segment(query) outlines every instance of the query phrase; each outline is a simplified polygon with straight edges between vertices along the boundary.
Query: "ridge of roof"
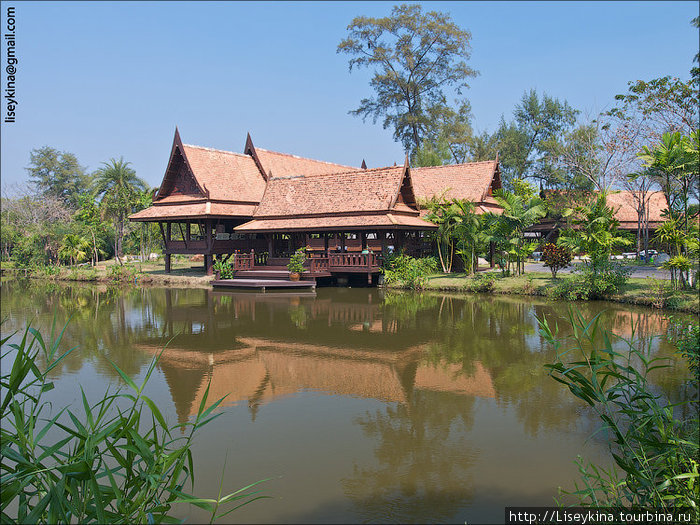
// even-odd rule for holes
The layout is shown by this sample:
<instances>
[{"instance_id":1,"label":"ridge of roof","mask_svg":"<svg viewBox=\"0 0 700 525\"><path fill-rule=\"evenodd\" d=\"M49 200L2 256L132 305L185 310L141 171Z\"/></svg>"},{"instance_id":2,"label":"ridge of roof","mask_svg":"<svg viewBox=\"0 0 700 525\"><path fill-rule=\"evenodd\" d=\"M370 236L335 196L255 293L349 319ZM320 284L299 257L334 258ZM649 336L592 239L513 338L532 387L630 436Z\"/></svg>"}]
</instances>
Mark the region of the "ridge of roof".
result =
<instances>
[{"instance_id":1,"label":"ridge of roof","mask_svg":"<svg viewBox=\"0 0 700 525\"><path fill-rule=\"evenodd\" d=\"M392 170L405 169L404 165L398 166L390 166L359 170L360 169L353 169L348 171L332 172L322 174L314 175L297 174L293 175L274 176L271 178L277 180L292 179L297 179L313 177L314 178L329 176L346 175L351 174L361 176L369 173L387 170Z\"/></svg>"},{"instance_id":2,"label":"ridge of roof","mask_svg":"<svg viewBox=\"0 0 700 525\"><path fill-rule=\"evenodd\" d=\"M412 170L428 169L447 168L452 168L462 166L481 164L493 163L497 162L494 160L488 160L484 161L480 161L470 162L455 164L448 164L436 166L411 167Z\"/></svg>"},{"instance_id":3,"label":"ridge of roof","mask_svg":"<svg viewBox=\"0 0 700 525\"><path fill-rule=\"evenodd\" d=\"M193 148L214 152L227 154L234 155L241 157L251 157L248 155L231 151L218 149L214 148L188 144L183 143L183 146Z\"/></svg>"},{"instance_id":4,"label":"ridge of roof","mask_svg":"<svg viewBox=\"0 0 700 525\"><path fill-rule=\"evenodd\" d=\"M274 151L259 147L256 147L256 150L287 157L303 160L307 160L320 163L349 168L349 171L359 171L360 168L358 168L351 166L340 164L333 162L314 159L308 157L304 157L292 154Z\"/></svg>"}]
</instances>

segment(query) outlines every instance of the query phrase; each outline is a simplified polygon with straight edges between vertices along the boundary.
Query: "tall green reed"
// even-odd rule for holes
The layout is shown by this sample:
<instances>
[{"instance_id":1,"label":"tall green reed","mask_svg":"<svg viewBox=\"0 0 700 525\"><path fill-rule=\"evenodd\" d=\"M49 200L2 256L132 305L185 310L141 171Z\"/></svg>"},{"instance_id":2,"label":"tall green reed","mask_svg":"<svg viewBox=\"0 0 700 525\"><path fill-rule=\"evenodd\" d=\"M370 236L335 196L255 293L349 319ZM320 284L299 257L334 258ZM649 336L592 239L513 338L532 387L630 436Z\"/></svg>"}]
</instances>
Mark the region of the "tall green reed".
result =
<instances>
[{"instance_id":1,"label":"tall green reed","mask_svg":"<svg viewBox=\"0 0 700 525\"><path fill-rule=\"evenodd\" d=\"M663 509L690 508L696 521L699 517L700 483L698 476L698 417L683 421L674 416L674 405L655 392L649 381L649 373L670 366L669 361L659 358L648 358L638 347L633 334L629 339L616 336L599 327L599 316L587 322L579 313L569 309L568 320L573 332L569 338L559 338L558 325L552 330L546 318L539 319L540 333L556 350L557 358L553 364L546 365L552 378L568 387L572 394L589 404L602 421L602 429L610 434L610 450L615 466L608 469L585 462L579 457L577 462L582 483L575 483L576 491L562 493L577 497L579 504L586 506L634 507ZM623 343L624 351L613 350L613 341L616 337ZM572 343L570 347L564 347L568 340Z\"/></svg>"},{"instance_id":2,"label":"tall green reed","mask_svg":"<svg viewBox=\"0 0 700 525\"><path fill-rule=\"evenodd\" d=\"M205 392L194 421L169 427L155 402L143 392L160 356L153 357L142 383L138 385L114 363L109 361L129 388L107 393L92 404L81 387L81 406L77 412L66 406L52 413L51 403L44 398L54 387L48 375L74 348L60 354L59 349L65 327L57 334L54 320L49 341L45 341L41 333L30 326L25 329L19 342L11 343L12 334L0 340L3 360L14 356L11 367L4 367L1 380L0 517L3 523L166 523L178 521L171 514L172 504L185 502L209 509L212 521L227 514L219 512L221 505L237 504L232 510L265 496L251 489L264 480L252 484L231 494L208 500L195 497L184 490L188 479L193 489L195 479L191 447L195 433L219 415L214 413L224 398L215 401L207 408L209 387ZM40 354L46 364L41 369L37 363Z\"/></svg>"}]
</instances>

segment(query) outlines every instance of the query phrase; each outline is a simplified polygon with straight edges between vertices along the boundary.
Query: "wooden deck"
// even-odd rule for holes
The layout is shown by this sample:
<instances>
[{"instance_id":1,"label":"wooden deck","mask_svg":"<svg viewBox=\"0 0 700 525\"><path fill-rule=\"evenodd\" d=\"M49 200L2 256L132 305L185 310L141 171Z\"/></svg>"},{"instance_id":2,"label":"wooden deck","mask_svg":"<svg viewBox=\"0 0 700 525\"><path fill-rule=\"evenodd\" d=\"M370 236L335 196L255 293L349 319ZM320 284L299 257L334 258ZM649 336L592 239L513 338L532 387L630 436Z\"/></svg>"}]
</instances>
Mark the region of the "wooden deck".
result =
<instances>
[{"instance_id":1,"label":"wooden deck","mask_svg":"<svg viewBox=\"0 0 700 525\"><path fill-rule=\"evenodd\" d=\"M227 279L213 280L211 284L216 288L243 289L255 289L263 291L270 289L316 289L316 280L311 280L295 281L276 279L235 278L233 279Z\"/></svg>"}]
</instances>

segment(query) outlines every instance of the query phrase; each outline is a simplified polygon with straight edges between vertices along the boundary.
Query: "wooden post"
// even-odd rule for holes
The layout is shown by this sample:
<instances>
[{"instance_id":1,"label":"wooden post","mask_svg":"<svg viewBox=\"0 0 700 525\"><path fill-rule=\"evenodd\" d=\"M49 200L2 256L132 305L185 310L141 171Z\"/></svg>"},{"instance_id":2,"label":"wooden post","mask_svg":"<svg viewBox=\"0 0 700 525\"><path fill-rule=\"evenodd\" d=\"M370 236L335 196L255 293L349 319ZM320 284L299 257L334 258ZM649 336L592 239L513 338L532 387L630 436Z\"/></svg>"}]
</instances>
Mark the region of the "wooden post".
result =
<instances>
[{"instance_id":1,"label":"wooden post","mask_svg":"<svg viewBox=\"0 0 700 525\"><path fill-rule=\"evenodd\" d=\"M381 245L381 250L382 256L386 256L386 232L378 232L378 236L380 237Z\"/></svg>"},{"instance_id":2,"label":"wooden post","mask_svg":"<svg viewBox=\"0 0 700 525\"><path fill-rule=\"evenodd\" d=\"M326 252L326 256L327 256L328 250L328 244L329 246L328 237L328 233L324 233L324 251Z\"/></svg>"},{"instance_id":3,"label":"wooden post","mask_svg":"<svg viewBox=\"0 0 700 525\"><path fill-rule=\"evenodd\" d=\"M165 272L169 274L170 272L171 274L171 254L167 253L165 255Z\"/></svg>"},{"instance_id":4,"label":"wooden post","mask_svg":"<svg viewBox=\"0 0 700 525\"><path fill-rule=\"evenodd\" d=\"M492 240L489 245L490 257L490 267L492 270L495 266L495 244Z\"/></svg>"},{"instance_id":5,"label":"wooden post","mask_svg":"<svg viewBox=\"0 0 700 525\"><path fill-rule=\"evenodd\" d=\"M344 253L345 253L346 249L346 245L345 232L341 232L340 234L341 244L341 252Z\"/></svg>"},{"instance_id":6,"label":"wooden post","mask_svg":"<svg viewBox=\"0 0 700 525\"><path fill-rule=\"evenodd\" d=\"M205 254L204 257L204 265L206 273L206 275L213 275L213 258L212 254Z\"/></svg>"},{"instance_id":7,"label":"wooden post","mask_svg":"<svg viewBox=\"0 0 700 525\"><path fill-rule=\"evenodd\" d=\"M273 257L273 235L275 234L266 234L267 239L268 243L268 259Z\"/></svg>"},{"instance_id":8,"label":"wooden post","mask_svg":"<svg viewBox=\"0 0 700 525\"><path fill-rule=\"evenodd\" d=\"M254 249L252 249L250 250L251 262L251 270L255 265L255 258Z\"/></svg>"},{"instance_id":9,"label":"wooden post","mask_svg":"<svg viewBox=\"0 0 700 525\"><path fill-rule=\"evenodd\" d=\"M171 222L167 222L166 231L166 242L167 240L166 247L167 249L167 242L168 243L171 241L172 237L172 224Z\"/></svg>"},{"instance_id":10,"label":"wooden post","mask_svg":"<svg viewBox=\"0 0 700 525\"><path fill-rule=\"evenodd\" d=\"M360 233L361 247L361 251L363 251L367 249L367 243L366 234L364 231Z\"/></svg>"}]
</instances>

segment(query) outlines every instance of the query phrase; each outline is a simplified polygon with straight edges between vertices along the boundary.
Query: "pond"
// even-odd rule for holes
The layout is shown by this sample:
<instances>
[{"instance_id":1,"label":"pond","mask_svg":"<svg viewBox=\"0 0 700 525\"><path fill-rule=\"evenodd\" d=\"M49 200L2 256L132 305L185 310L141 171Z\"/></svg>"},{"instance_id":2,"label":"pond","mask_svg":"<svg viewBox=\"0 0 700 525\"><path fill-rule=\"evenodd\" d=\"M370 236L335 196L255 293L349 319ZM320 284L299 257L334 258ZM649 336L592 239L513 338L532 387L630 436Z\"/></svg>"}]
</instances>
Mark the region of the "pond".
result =
<instances>
[{"instance_id":1,"label":"pond","mask_svg":"<svg viewBox=\"0 0 700 525\"><path fill-rule=\"evenodd\" d=\"M210 381L210 400L225 396L221 416L201 430L194 445L197 496L215 497L223 474L224 493L254 481L272 477L262 488L272 499L259 500L233 513L226 519L252 523L417 522L502 523L505 506L551 506L560 486L571 490L578 475L574 461L579 454L600 465L609 465L608 453L593 413L547 374L543 365L554 361L554 350L538 335L537 316L561 322L567 311L567 303L527 298L401 293L371 289L323 288L307 294L218 292L206 289L114 288L15 281L2 283L3 334L31 323L48 334L53 318L60 327L69 320L63 347L79 346L53 373L57 385L51 396L55 406L80 405L80 385L92 398L121 383L107 357L136 379L142 377L152 357L167 344L147 389L171 424L192 418ZM632 324L642 336L663 334L669 321L658 311L592 302L576 305L586 318L601 313L601 324L616 334L630 337ZM674 360L673 366L657 376L656 386L673 399L681 397L689 375L683 361ZM673 356L673 348L660 336L643 346L650 356ZM178 517L196 523L210 520L204 510L178 507Z\"/></svg>"}]
</instances>

